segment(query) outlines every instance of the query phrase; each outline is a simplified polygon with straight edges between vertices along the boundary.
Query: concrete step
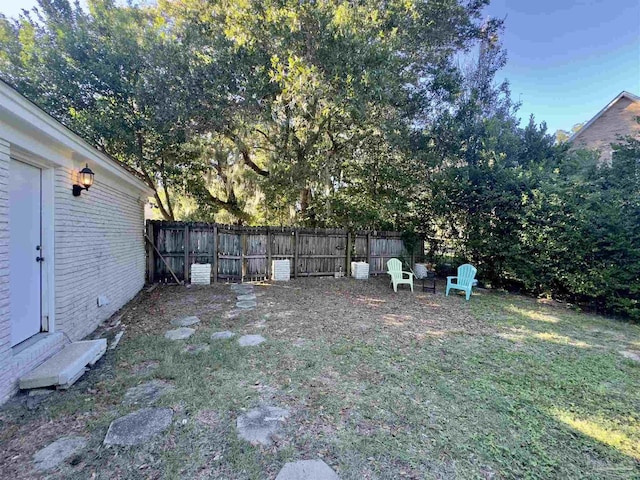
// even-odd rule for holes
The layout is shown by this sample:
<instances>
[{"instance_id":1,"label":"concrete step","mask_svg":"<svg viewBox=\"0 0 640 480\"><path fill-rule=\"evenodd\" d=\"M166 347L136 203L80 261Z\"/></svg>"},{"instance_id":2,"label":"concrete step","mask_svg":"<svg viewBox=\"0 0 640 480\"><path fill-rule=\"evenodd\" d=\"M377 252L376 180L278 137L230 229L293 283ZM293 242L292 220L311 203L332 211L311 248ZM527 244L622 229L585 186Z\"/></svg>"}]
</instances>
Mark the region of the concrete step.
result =
<instances>
[{"instance_id":1,"label":"concrete step","mask_svg":"<svg viewBox=\"0 0 640 480\"><path fill-rule=\"evenodd\" d=\"M53 386L60 388L69 388L86 370L86 365L93 366L105 353L107 344L106 339L97 339L99 340L79 341L66 345L63 349L26 375L20 378L19 383L20 389L29 389Z\"/></svg>"}]
</instances>

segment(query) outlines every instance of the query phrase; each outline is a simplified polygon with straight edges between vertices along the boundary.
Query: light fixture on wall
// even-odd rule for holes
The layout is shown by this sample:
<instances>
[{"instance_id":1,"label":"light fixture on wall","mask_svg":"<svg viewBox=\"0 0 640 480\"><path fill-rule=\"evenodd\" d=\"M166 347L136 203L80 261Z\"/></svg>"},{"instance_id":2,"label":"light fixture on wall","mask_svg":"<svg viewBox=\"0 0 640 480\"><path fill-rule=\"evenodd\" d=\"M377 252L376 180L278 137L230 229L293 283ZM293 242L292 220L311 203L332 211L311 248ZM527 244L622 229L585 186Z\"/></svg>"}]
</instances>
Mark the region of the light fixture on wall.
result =
<instances>
[{"instance_id":1,"label":"light fixture on wall","mask_svg":"<svg viewBox=\"0 0 640 480\"><path fill-rule=\"evenodd\" d=\"M72 188L73 196L80 196L82 189L87 190L93 185L94 175L93 171L88 167L88 164L86 164L85 168L84 168L78 172L78 184L74 184Z\"/></svg>"}]
</instances>

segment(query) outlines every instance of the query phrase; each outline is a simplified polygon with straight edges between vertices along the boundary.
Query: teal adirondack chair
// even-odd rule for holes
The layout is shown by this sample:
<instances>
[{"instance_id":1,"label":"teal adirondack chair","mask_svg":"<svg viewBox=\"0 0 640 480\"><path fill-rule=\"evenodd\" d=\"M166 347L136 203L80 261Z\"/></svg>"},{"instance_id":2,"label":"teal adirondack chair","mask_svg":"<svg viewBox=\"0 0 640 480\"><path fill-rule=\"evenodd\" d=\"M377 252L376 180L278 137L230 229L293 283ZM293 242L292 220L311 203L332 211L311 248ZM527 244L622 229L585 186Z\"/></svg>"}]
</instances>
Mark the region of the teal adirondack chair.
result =
<instances>
[{"instance_id":1,"label":"teal adirondack chair","mask_svg":"<svg viewBox=\"0 0 640 480\"><path fill-rule=\"evenodd\" d=\"M391 281L393 285L394 291L397 292L397 286L400 284L406 284L410 285L411 290L413 293L413 273L411 272L402 271L402 264L400 260L393 258L387 262L387 272L391 277Z\"/></svg>"},{"instance_id":2,"label":"teal adirondack chair","mask_svg":"<svg viewBox=\"0 0 640 480\"><path fill-rule=\"evenodd\" d=\"M467 302L471 297L472 287L476 284L475 277L477 270L475 267L469 264L465 264L458 267L457 272L457 276L447 276L446 296L448 296L450 289L455 289L465 291Z\"/></svg>"}]
</instances>

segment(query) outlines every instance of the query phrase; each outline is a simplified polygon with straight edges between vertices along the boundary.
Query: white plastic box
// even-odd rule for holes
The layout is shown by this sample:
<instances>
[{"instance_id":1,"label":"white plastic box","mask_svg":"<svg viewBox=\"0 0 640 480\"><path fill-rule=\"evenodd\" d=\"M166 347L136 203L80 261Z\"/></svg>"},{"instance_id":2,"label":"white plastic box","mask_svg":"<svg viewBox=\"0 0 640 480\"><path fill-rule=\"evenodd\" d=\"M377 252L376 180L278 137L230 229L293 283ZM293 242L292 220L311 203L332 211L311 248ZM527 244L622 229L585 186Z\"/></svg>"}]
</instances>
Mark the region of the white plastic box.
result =
<instances>
[{"instance_id":1,"label":"white plastic box","mask_svg":"<svg viewBox=\"0 0 640 480\"><path fill-rule=\"evenodd\" d=\"M272 260L271 267L271 276L272 280L277 281L290 281L290 260L286 259L287 260Z\"/></svg>"},{"instance_id":2,"label":"white plastic box","mask_svg":"<svg viewBox=\"0 0 640 480\"><path fill-rule=\"evenodd\" d=\"M351 276L356 279L360 279L364 280L369 278L369 264L365 262L351 262Z\"/></svg>"},{"instance_id":3,"label":"white plastic box","mask_svg":"<svg viewBox=\"0 0 640 480\"><path fill-rule=\"evenodd\" d=\"M191 280L191 284L198 285L210 285L211 281L211 264L191 264L191 274L190 278Z\"/></svg>"}]
</instances>

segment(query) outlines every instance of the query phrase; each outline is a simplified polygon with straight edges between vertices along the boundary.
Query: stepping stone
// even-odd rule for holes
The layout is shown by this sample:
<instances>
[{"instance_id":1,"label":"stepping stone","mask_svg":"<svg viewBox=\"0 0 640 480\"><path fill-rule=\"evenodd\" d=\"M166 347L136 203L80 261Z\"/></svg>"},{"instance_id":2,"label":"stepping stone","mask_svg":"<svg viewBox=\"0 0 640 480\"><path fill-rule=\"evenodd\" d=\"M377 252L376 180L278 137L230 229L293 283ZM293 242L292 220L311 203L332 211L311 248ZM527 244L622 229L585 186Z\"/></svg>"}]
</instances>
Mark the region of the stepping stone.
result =
<instances>
[{"instance_id":1,"label":"stepping stone","mask_svg":"<svg viewBox=\"0 0 640 480\"><path fill-rule=\"evenodd\" d=\"M211 338L212 340L229 339L235 336L235 333L234 333L230 331L219 331L221 332L216 332L212 334Z\"/></svg>"},{"instance_id":2,"label":"stepping stone","mask_svg":"<svg viewBox=\"0 0 640 480\"><path fill-rule=\"evenodd\" d=\"M339 480L338 476L333 469L327 465L323 460L303 460L301 461L286 463L277 476L275 480Z\"/></svg>"},{"instance_id":3,"label":"stepping stone","mask_svg":"<svg viewBox=\"0 0 640 480\"><path fill-rule=\"evenodd\" d=\"M272 443L272 436L280 431L283 424L289 416L289 411L282 408L271 406L261 406L250 411L238 417L237 422L238 437L254 444L257 443L267 446Z\"/></svg>"},{"instance_id":4,"label":"stepping stone","mask_svg":"<svg viewBox=\"0 0 640 480\"><path fill-rule=\"evenodd\" d=\"M202 352L206 352L210 350L210 346L207 344L198 344L196 345L187 345L183 350L184 353L195 354L201 353Z\"/></svg>"},{"instance_id":5,"label":"stepping stone","mask_svg":"<svg viewBox=\"0 0 640 480\"><path fill-rule=\"evenodd\" d=\"M236 291L236 296L251 295L255 295L253 291L254 290L242 290L240 291Z\"/></svg>"},{"instance_id":6,"label":"stepping stone","mask_svg":"<svg viewBox=\"0 0 640 480\"><path fill-rule=\"evenodd\" d=\"M187 327L200 323L200 319L198 317L194 316L191 316L182 318L178 319L175 319L170 322L173 325L179 327Z\"/></svg>"},{"instance_id":7,"label":"stepping stone","mask_svg":"<svg viewBox=\"0 0 640 480\"><path fill-rule=\"evenodd\" d=\"M183 340L188 338L195 333L195 329L184 327L177 328L179 329L170 330L165 333L165 338L172 340Z\"/></svg>"},{"instance_id":8,"label":"stepping stone","mask_svg":"<svg viewBox=\"0 0 640 480\"><path fill-rule=\"evenodd\" d=\"M236 307L242 309L252 309L256 307L257 305L256 301L239 301L236 303Z\"/></svg>"},{"instance_id":9,"label":"stepping stone","mask_svg":"<svg viewBox=\"0 0 640 480\"><path fill-rule=\"evenodd\" d=\"M76 436L69 436L60 438L34 454L33 459L35 469L39 471L44 471L54 468L80 451L86 446L87 441L84 437Z\"/></svg>"},{"instance_id":10,"label":"stepping stone","mask_svg":"<svg viewBox=\"0 0 640 480\"><path fill-rule=\"evenodd\" d=\"M640 362L640 351L632 351L628 350L630 351L620 351L619 353L626 358L637 362Z\"/></svg>"},{"instance_id":11,"label":"stepping stone","mask_svg":"<svg viewBox=\"0 0 640 480\"><path fill-rule=\"evenodd\" d=\"M241 336L238 340L239 345L243 347L246 346L256 346L266 341L266 340L262 335L247 335Z\"/></svg>"},{"instance_id":12,"label":"stepping stone","mask_svg":"<svg viewBox=\"0 0 640 480\"><path fill-rule=\"evenodd\" d=\"M104 445L112 445L133 446L145 443L155 436L167 429L171 423L173 415L173 410L166 408L143 408L113 421L110 425L104 440Z\"/></svg>"},{"instance_id":13,"label":"stepping stone","mask_svg":"<svg viewBox=\"0 0 640 480\"><path fill-rule=\"evenodd\" d=\"M244 294L242 295L238 295L237 298L238 301L251 301L255 302L256 300L256 295L254 294Z\"/></svg>"},{"instance_id":14,"label":"stepping stone","mask_svg":"<svg viewBox=\"0 0 640 480\"><path fill-rule=\"evenodd\" d=\"M160 380L152 380L134 387L129 388L125 394L123 402L124 405L145 404L151 404L158 400L163 395L175 389L174 386L167 382Z\"/></svg>"},{"instance_id":15,"label":"stepping stone","mask_svg":"<svg viewBox=\"0 0 640 480\"><path fill-rule=\"evenodd\" d=\"M253 291L253 285L249 284L232 284L231 287L232 291L237 292L243 290L248 290Z\"/></svg>"}]
</instances>

